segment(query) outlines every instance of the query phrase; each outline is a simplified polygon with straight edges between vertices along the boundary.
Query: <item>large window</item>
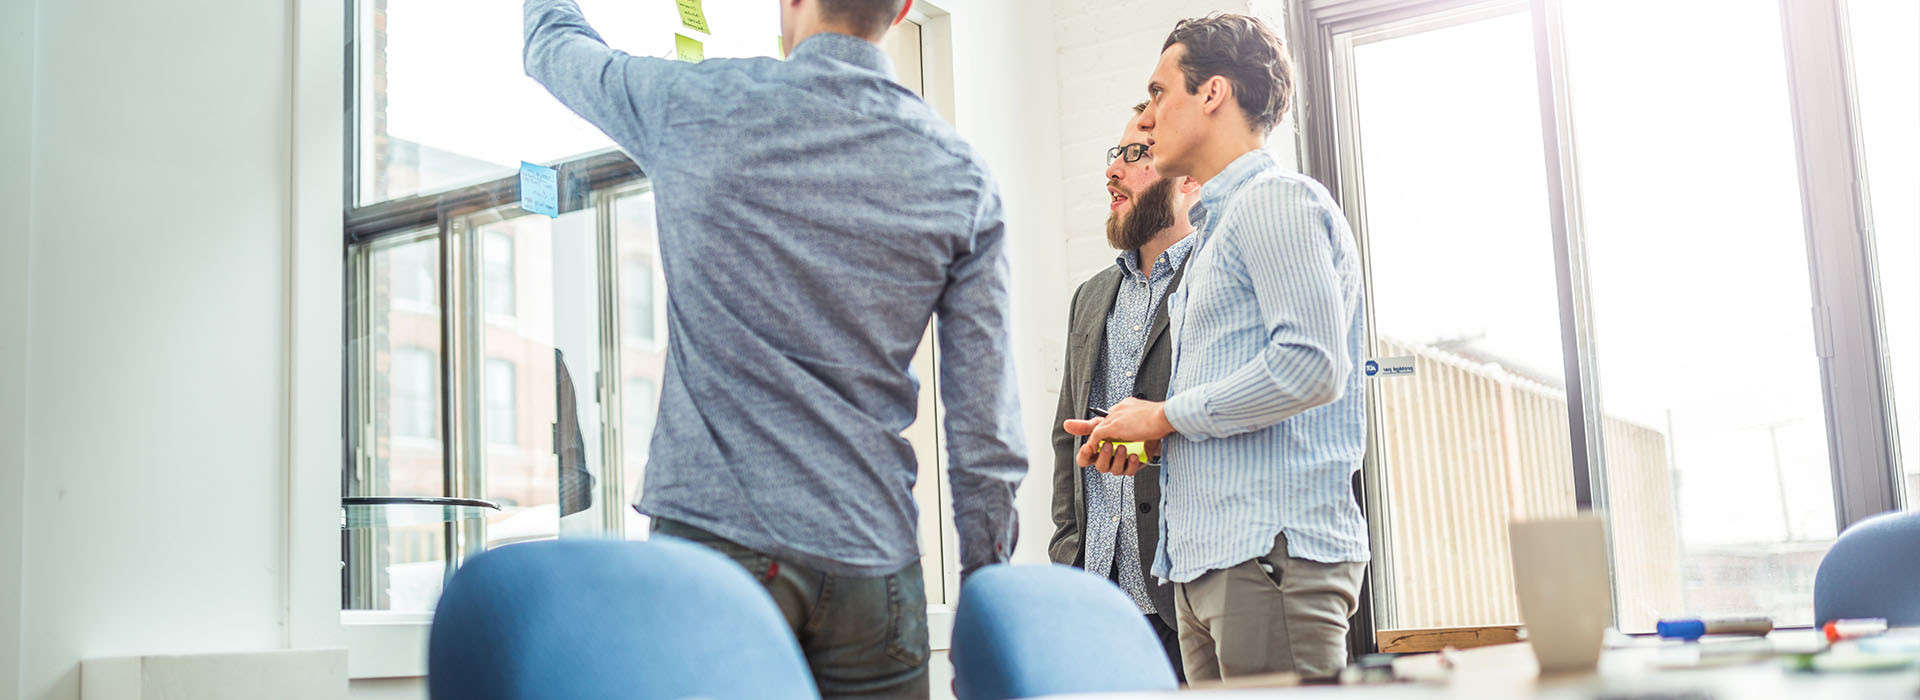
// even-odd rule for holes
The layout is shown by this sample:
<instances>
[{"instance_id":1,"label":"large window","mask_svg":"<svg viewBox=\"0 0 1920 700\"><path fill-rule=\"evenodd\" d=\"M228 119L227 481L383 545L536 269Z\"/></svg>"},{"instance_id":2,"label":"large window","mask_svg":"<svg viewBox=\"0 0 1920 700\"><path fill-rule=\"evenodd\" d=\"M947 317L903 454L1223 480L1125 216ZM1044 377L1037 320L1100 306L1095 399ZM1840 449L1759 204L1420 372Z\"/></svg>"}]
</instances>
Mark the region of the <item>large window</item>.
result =
<instances>
[{"instance_id":1,"label":"large window","mask_svg":"<svg viewBox=\"0 0 1920 700\"><path fill-rule=\"evenodd\" d=\"M451 563L503 544L560 537L645 537L648 523L630 507L641 487L664 375L667 307L651 187L632 162L521 74L521 15L514 7L479 9L448 0L362 0L355 4L354 108L348 153L355 201L346 214L350 299L348 470L344 495L479 498L501 506L478 517L357 527L345 532L345 605L354 609L430 611ZM779 49L776 8L756 0L704 0L710 33L682 27L673 4L583 0L583 10L613 46L636 55L666 55L678 33L701 40L707 57L772 55ZM552 164L565 184L560 216L551 218L522 211L512 168L521 160ZM940 576L942 522L933 431L912 434L921 452L931 587ZM909 88L921 88L918 25L908 25L887 45Z\"/></svg>"},{"instance_id":2,"label":"large window","mask_svg":"<svg viewBox=\"0 0 1920 700\"><path fill-rule=\"evenodd\" d=\"M1908 507L1920 507L1920 274L1914 274L1920 262L1920 39L1920 4L1909 0L1848 0L1855 92L1870 202L1870 224L1875 248L1884 333L1882 348L1888 358L1901 455L1905 466L1905 496Z\"/></svg>"},{"instance_id":3,"label":"large window","mask_svg":"<svg viewBox=\"0 0 1920 700\"><path fill-rule=\"evenodd\" d=\"M556 102L542 87L524 75L521 64L522 15L515 3L475 3L468 0L358 0L354 31L356 100L354 197L360 205L494 180L511 172L520 161L551 163L612 147L606 136ZM610 45L638 56L672 56L676 33L702 41L706 57L762 56L775 54L780 28L774 6L761 0L702 0L710 32L702 33L683 27L674 2L631 2L623 0L579 0L583 11Z\"/></svg>"},{"instance_id":4,"label":"large window","mask_svg":"<svg viewBox=\"0 0 1920 700\"><path fill-rule=\"evenodd\" d=\"M1504 534L1509 521L1572 513L1575 506L1565 425L1567 416L1544 169L1540 169L1540 123L1531 65L1531 28L1524 15L1510 14L1353 46L1352 82L1363 181L1356 193L1365 221L1373 357L1414 356L1416 374L1377 380L1375 419L1380 428L1374 458L1391 527L1390 547L1376 568L1390 579L1397 626L1440 627L1518 621ZM1472 109L1431 109L1442 104L1477 105Z\"/></svg>"},{"instance_id":5,"label":"large window","mask_svg":"<svg viewBox=\"0 0 1920 700\"><path fill-rule=\"evenodd\" d=\"M1851 363L1883 364L1871 339L1885 339L1888 386L1897 403L1912 394L1914 293L1915 97L1912 2L1852 0L1854 68L1874 207L1881 322L1858 321L1865 277L1823 272L1817 261L1844 259L1860 233L1833 225L1852 203L1830 195L1818 173L1850 157L1811 125L1842 118L1803 81L1839 57L1787 14L1839 15L1841 2L1732 3L1709 0L1514 0L1378 3L1344 0L1298 0L1305 135L1311 173L1335 190L1359 237L1367 275L1370 355L1413 357L1416 373L1368 380L1372 438L1363 484L1377 552L1371 578L1377 629L1517 624L1506 538L1507 522L1597 510L1608 518L1618 627L1647 633L1661 616L1763 614L1786 626L1811 623L1812 573L1840 527L1897 503L1887 489L1896 435L1845 416L1878 415L1878 388L1856 386Z\"/></svg>"},{"instance_id":6,"label":"large window","mask_svg":"<svg viewBox=\"0 0 1920 700\"><path fill-rule=\"evenodd\" d=\"M1678 539L1685 599L1644 580L1617 574L1619 614L1629 631L1648 631L1659 614L1770 615L1778 624L1811 624L1813 571L1837 532L1817 350L1807 312L1812 303L1780 14L1774 3L1727 3L1714 0L1568 0L1565 28L1592 307L1599 405L1622 421L1607 427L1605 450L1614 538L1636 540L1615 550L1617 571L1657 557L1660 570L1671 570ZM1619 51L1622 44L1687 48L1674 51ZM1658 481L1674 481L1676 488L1646 489ZM1730 578L1718 574L1732 568L1752 573Z\"/></svg>"}]
</instances>

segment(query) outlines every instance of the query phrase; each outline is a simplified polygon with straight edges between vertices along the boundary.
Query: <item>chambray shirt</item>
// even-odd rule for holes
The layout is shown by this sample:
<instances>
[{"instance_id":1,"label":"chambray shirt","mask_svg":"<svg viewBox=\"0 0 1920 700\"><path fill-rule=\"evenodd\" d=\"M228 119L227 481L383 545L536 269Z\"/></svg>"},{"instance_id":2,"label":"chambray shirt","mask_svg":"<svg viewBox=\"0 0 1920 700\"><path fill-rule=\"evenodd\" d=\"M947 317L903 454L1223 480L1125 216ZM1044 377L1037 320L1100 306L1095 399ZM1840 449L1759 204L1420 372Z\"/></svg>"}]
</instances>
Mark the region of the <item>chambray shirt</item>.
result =
<instances>
[{"instance_id":1,"label":"chambray shirt","mask_svg":"<svg viewBox=\"0 0 1920 700\"><path fill-rule=\"evenodd\" d=\"M980 159L922 100L893 80L890 62L877 46L853 37L825 33L803 41L788 59L716 59L693 64L629 55L607 48L571 0L526 0L525 70L564 104L604 131L646 172L656 195L658 237L667 289L668 357L639 510L696 526L749 548L832 573L865 577L890 573L918 560L915 454L902 433L916 418L918 381L908 369L930 317L937 314L950 476L963 571L1006 560L1015 546L1014 491L1028 467L1011 353L1006 236L998 190Z\"/></svg>"},{"instance_id":2,"label":"chambray shirt","mask_svg":"<svg viewBox=\"0 0 1920 700\"><path fill-rule=\"evenodd\" d=\"M1201 188L1201 199L1190 215L1200 241L1169 304L1174 363L1165 415L1179 433L1163 443L1161 535L1154 575L1182 583L1268 553L1277 534L1285 532L1290 557L1330 563L1368 561L1367 530L1350 485L1364 455L1365 423L1360 354L1363 343L1362 282L1354 238L1336 203L1318 182L1283 169L1264 149L1244 154Z\"/></svg>"},{"instance_id":3,"label":"chambray shirt","mask_svg":"<svg viewBox=\"0 0 1920 700\"><path fill-rule=\"evenodd\" d=\"M1193 246L1194 237L1190 235L1172 244L1156 258L1151 274L1143 274L1138 264L1139 250L1123 252L1116 261L1123 278L1106 321L1104 347L1095 369L1096 380L1089 389L1089 406L1108 407L1132 395L1156 310ZM1118 583L1144 614L1156 613L1142 572L1133 477L1101 473L1091 467L1083 467L1087 524L1083 565L1088 571L1103 575L1110 569L1116 570Z\"/></svg>"}]
</instances>

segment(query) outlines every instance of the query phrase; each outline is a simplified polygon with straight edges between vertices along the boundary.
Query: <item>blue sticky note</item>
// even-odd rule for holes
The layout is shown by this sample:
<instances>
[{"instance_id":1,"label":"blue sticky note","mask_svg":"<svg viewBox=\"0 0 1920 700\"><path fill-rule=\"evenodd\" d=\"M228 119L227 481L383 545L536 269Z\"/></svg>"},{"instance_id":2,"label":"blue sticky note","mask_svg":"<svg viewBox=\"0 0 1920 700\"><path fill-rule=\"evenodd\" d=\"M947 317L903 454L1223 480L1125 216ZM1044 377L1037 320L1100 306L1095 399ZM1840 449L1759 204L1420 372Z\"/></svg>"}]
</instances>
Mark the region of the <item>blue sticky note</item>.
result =
<instances>
[{"instance_id":1,"label":"blue sticky note","mask_svg":"<svg viewBox=\"0 0 1920 700\"><path fill-rule=\"evenodd\" d=\"M536 165L522 161L520 168L519 178L520 192L520 208L531 212L556 218L559 212L558 201L557 172L554 168Z\"/></svg>"}]
</instances>

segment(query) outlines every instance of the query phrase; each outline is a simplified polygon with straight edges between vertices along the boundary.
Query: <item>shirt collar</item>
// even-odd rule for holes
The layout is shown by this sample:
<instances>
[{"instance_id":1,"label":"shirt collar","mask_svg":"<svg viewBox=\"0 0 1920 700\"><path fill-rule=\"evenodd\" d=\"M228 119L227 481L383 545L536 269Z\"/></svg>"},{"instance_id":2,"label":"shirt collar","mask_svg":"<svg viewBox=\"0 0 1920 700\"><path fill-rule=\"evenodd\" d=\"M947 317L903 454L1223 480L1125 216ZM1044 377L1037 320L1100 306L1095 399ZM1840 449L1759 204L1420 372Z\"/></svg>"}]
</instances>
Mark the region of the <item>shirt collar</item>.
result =
<instances>
[{"instance_id":1,"label":"shirt collar","mask_svg":"<svg viewBox=\"0 0 1920 700\"><path fill-rule=\"evenodd\" d=\"M1171 270L1176 270L1183 264L1194 246L1196 235L1188 234L1170 246L1155 259L1152 276L1143 274L1140 269L1138 249L1124 251L1117 258L1116 263L1128 279L1136 281L1144 279L1159 279L1172 274Z\"/></svg>"},{"instance_id":2,"label":"shirt collar","mask_svg":"<svg viewBox=\"0 0 1920 700\"><path fill-rule=\"evenodd\" d=\"M1209 212L1218 209L1220 204L1233 195L1254 176L1270 168L1278 167L1278 163L1265 148L1256 148L1236 158L1224 169L1201 187L1199 201L1190 209L1189 219L1196 228L1196 233L1202 235L1210 234L1216 223L1208 216Z\"/></svg>"},{"instance_id":3,"label":"shirt collar","mask_svg":"<svg viewBox=\"0 0 1920 700\"><path fill-rule=\"evenodd\" d=\"M892 79L894 72L891 60L877 45L863 39L843 34L823 32L804 39L791 53L788 60L820 58L842 62L881 73Z\"/></svg>"}]
</instances>

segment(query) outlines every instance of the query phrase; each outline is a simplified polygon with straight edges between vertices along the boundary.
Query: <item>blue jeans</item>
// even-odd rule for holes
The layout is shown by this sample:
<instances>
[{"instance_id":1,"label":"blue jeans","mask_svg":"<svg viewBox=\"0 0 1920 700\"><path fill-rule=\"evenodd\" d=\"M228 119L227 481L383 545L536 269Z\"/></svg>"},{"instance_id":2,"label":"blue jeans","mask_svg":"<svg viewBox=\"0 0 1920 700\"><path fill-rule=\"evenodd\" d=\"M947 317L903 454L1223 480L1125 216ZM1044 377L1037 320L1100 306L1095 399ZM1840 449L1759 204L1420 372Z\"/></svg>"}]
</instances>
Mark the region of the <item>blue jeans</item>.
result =
<instances>
[{"instance_id":1,"label":"blue jeans","mask_svg":"<svg viewBox=\"0 0 1920 700\"><path fill-rule=\"evenodd\" d=\"M654 518L653 532L697 542L733 559L768 590L796 636L823 698L927 698L929 694L927 663L930 652L926 615L926 600L921 567L917 561L893 573L877 577L852 577L825 573L752 550L695 527L668 519Z\"/></svg>"}]
</instances>

